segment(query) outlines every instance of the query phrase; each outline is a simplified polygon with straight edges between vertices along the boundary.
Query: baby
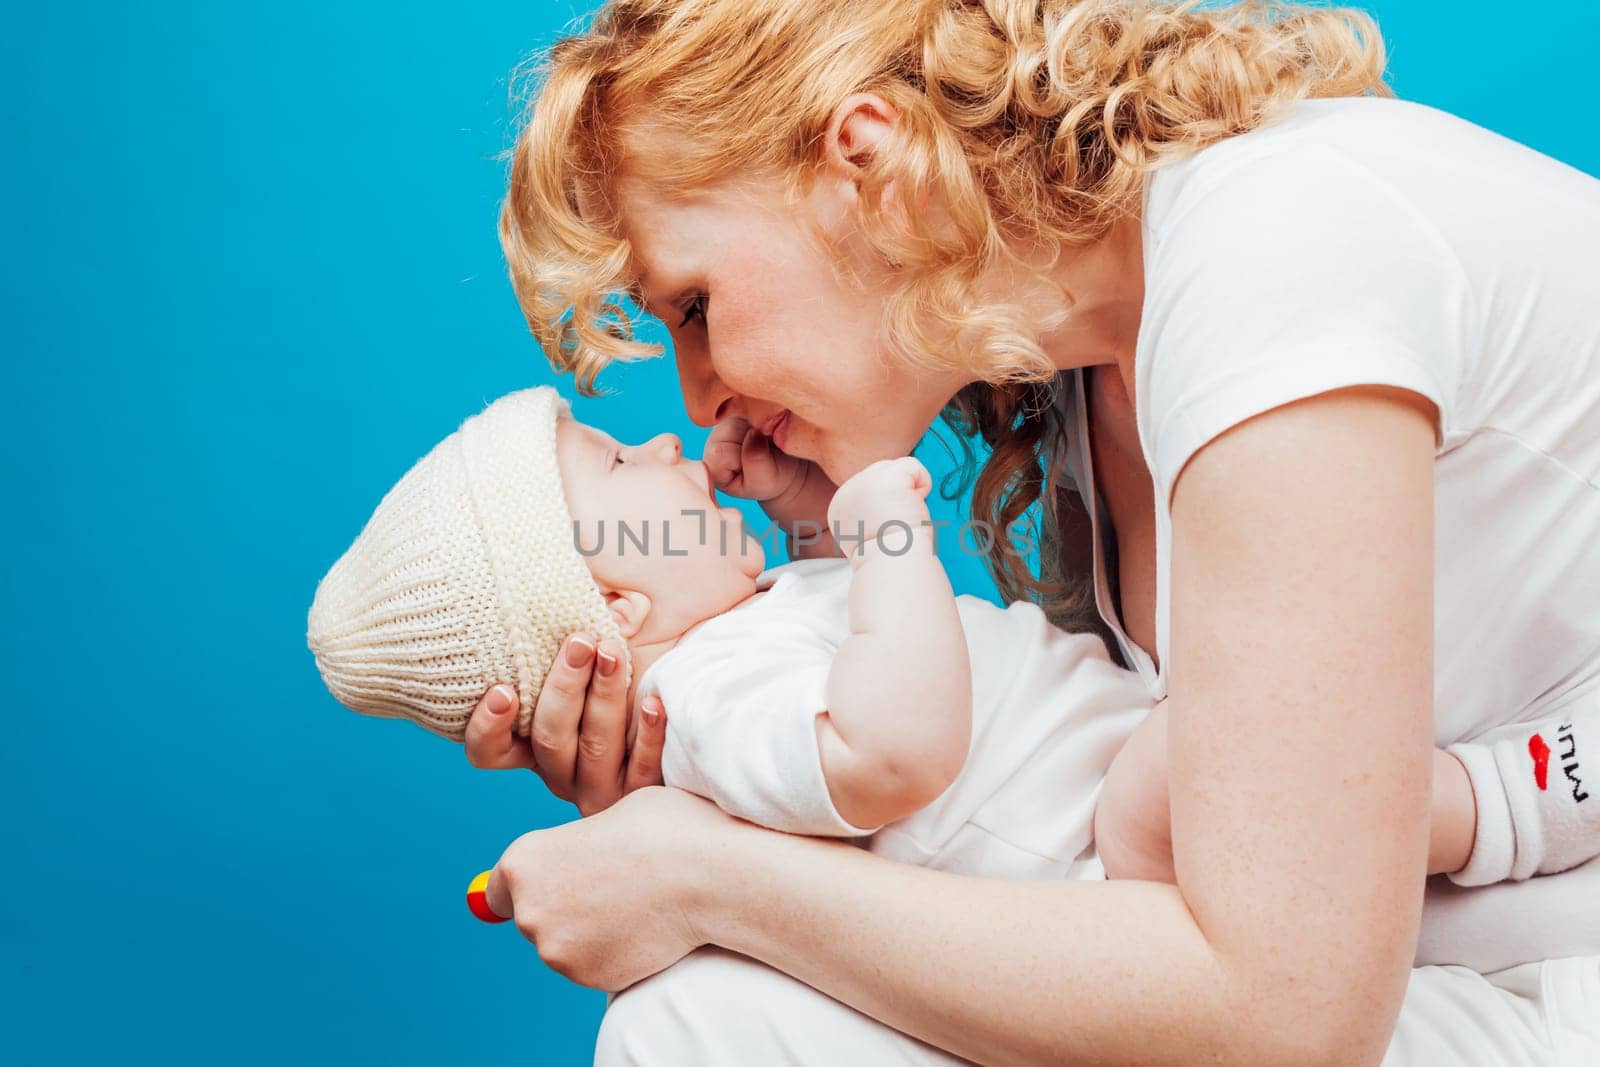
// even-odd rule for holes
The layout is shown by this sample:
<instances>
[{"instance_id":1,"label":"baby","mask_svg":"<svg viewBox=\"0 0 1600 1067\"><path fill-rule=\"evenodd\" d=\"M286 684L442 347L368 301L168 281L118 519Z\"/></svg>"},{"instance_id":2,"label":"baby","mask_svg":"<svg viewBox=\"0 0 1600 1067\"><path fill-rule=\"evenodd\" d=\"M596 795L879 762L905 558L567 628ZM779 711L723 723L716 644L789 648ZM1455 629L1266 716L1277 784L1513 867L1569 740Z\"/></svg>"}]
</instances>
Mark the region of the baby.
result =
<instances>
[{"instance_id":1,"label":"baby","mask_svg":"<svg viewBox=\"0 0 1600 1067\"><path fill-rule=\"evenodd\" d=\"M376 716L403 717L459 742L475 702L496 681L514 682L522 697L516 730L526 735L545 671L568 634L582 632L628 645L630 713L657 692L669 715L661 768L666 783L705 796L730 813L780 831L846 837L897 860L979 876L1010 878L1172 877L1164 770L1164 729L1143 682L1111 661L1099 637L1058 631L1033 604L996 605L954 593L934 551L926 470L912 458L876 463L845 482L833 499L829 519L845 559L799 561L767 571L761 546L746 536L738 510L719 507L711 475L668 434L631 447L574 420L552 388L504 396L431 451L386 496L356 541L321 582L310 614L308 640L328 689L347 707ZM1435 845L1429 866L1469 885L1560 870L1600 852L1600 808L1575 772L1600 721L1593 709L1492 745L1461 744L1435 756ZM1473 842L1449 858L1448 840Z\"/></svg>"}]
</instances>

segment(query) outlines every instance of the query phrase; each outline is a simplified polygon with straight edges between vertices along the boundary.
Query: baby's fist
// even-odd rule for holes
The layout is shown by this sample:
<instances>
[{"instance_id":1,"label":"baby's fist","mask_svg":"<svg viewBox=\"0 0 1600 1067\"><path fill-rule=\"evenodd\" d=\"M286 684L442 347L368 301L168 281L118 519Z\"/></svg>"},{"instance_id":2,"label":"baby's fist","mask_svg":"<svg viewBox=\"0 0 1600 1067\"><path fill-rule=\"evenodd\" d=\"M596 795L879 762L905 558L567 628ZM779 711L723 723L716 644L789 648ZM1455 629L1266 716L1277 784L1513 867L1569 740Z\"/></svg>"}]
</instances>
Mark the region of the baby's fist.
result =
<instances>
[{"instance_id":1,"label":"baby's fist","mask_svg":"<svg viewBox=\"0 0 1600 1067\"><path fill-rule=\"evenodd\" d=\"M906 537L905 531L885 531L890 524L902 523L914 534L922 534L928 527L930 518L925 499L933 486L931 476L923 464L912 456L876 462L845 481L835 494L829 509L829 518L836 532L836 539L842 536L841 547L861 537L869 541L887 532L890 537Z\"/></svg>"},{"instance_id":2,"label":"baby's fist","mask_svg":"<svg viewBox=\"0 0 1600 1067\"><path fill-rule=\"evenodd\" d=\"M854 476L847 484L859 483L870 492L886 495L899 492L910 492L920 500L925 498L931 489L931 475L923 464L912 455L900 458L875 462Z\"/></svg>"},{"instance_id":3,"label":"baby's fist","mask_svg":"<svg viewBox=\"0 0 1600 1067\"><path fill-rule=\"evenodd\" d=\"M717 488L733 496L765 503L790 493L804 481L806 463L779 450L745 418L735 416L718 423L707 439L703 458Z\"/></svg>"}]
</instances>

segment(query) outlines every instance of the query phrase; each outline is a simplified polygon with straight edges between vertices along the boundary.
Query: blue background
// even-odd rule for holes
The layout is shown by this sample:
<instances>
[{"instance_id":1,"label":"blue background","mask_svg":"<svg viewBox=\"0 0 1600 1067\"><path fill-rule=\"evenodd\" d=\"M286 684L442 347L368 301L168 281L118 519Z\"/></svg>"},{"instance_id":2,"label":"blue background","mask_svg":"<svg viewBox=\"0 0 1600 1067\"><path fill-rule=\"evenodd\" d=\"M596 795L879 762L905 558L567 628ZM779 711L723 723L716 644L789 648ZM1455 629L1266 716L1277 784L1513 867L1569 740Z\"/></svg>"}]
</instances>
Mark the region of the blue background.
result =
<instances>
[{"instance_id":1,"label":"blue background","mask_svg":"<svg viewBox=\"0 0 1600 1067\"><path fill-rule=\"evenodd\" d=\"M0 170L0 368L6 738L0 748L0 1017L0 1057L12 1063L373 1061L584 1064L604 1000L551 974L510 927L481 927L462 907L463 885L521 832L570 817L529 775L471 771L460 752L406 724L368 721L340 710L322 690L302 640L314 582L349 541L386 487L463 417L499 393L552 377L528 339L505 280L493 226L509 132L506 73L580 11L541 3L208 4L156 1L139 5L9 4L0 43L0 96L8 142ZM1600 16L1588 0L1522 6L1388 0L1373 6L1392 45L1394 83L1402 95L1446 108L1596 173L1591 52ZM704 440L684 419L669 364L660 360L610 377L618 397L579 404L579 414L630 440L667 427ZM974 562L951 556L960 589L990 591Z\"/></svg>"}]
</instances>

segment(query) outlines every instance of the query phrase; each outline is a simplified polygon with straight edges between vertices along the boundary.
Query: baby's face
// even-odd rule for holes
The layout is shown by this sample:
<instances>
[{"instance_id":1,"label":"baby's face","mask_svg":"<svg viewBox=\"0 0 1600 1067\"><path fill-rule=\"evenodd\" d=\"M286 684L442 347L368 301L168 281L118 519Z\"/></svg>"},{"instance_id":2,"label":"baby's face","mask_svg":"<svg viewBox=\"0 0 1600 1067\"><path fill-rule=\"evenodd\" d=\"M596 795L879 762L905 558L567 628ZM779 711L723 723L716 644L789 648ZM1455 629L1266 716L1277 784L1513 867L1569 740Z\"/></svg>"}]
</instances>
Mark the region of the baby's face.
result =
<instances>
[{"instance_id":1,"label":"baby's face","mask_svg":"<svg viewBox=\"0 0 1600 1067\"><path fill-rule=\"evenodd\" d=\"M577 525L577 543L608 603L629 592L650 598L639 639L667 637L734 606L754 592L754 578L766 567L762 544L745 536L740 511L720 506L704 463L683 457L680 440L664 433L638 445L622 445L604 432L565 417L557 425L557 456L569 508Z\"/></svg>"}]
</instances>

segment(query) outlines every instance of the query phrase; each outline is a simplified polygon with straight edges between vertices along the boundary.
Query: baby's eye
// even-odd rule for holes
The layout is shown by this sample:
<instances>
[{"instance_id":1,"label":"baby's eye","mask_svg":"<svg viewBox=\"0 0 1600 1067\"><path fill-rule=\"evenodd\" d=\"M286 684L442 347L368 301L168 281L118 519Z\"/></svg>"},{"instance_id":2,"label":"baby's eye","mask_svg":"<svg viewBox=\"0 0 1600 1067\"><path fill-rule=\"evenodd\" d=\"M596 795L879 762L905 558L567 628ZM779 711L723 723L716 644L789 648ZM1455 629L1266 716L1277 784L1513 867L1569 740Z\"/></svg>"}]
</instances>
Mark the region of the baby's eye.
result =
<instances>
[{"instance_id":1,"label":"baby's eye","mask_svg":"<svg viewBox=\"0 0 1600 1067\"><path fill-rule=\"evenodd\" d=\"M706 295L702 294L695 297L684 310L684 317L679 326L680 330L698 318L703 323L706 319L706 314L708 307L709 299Z\"/></svg>"}]
</instances>

